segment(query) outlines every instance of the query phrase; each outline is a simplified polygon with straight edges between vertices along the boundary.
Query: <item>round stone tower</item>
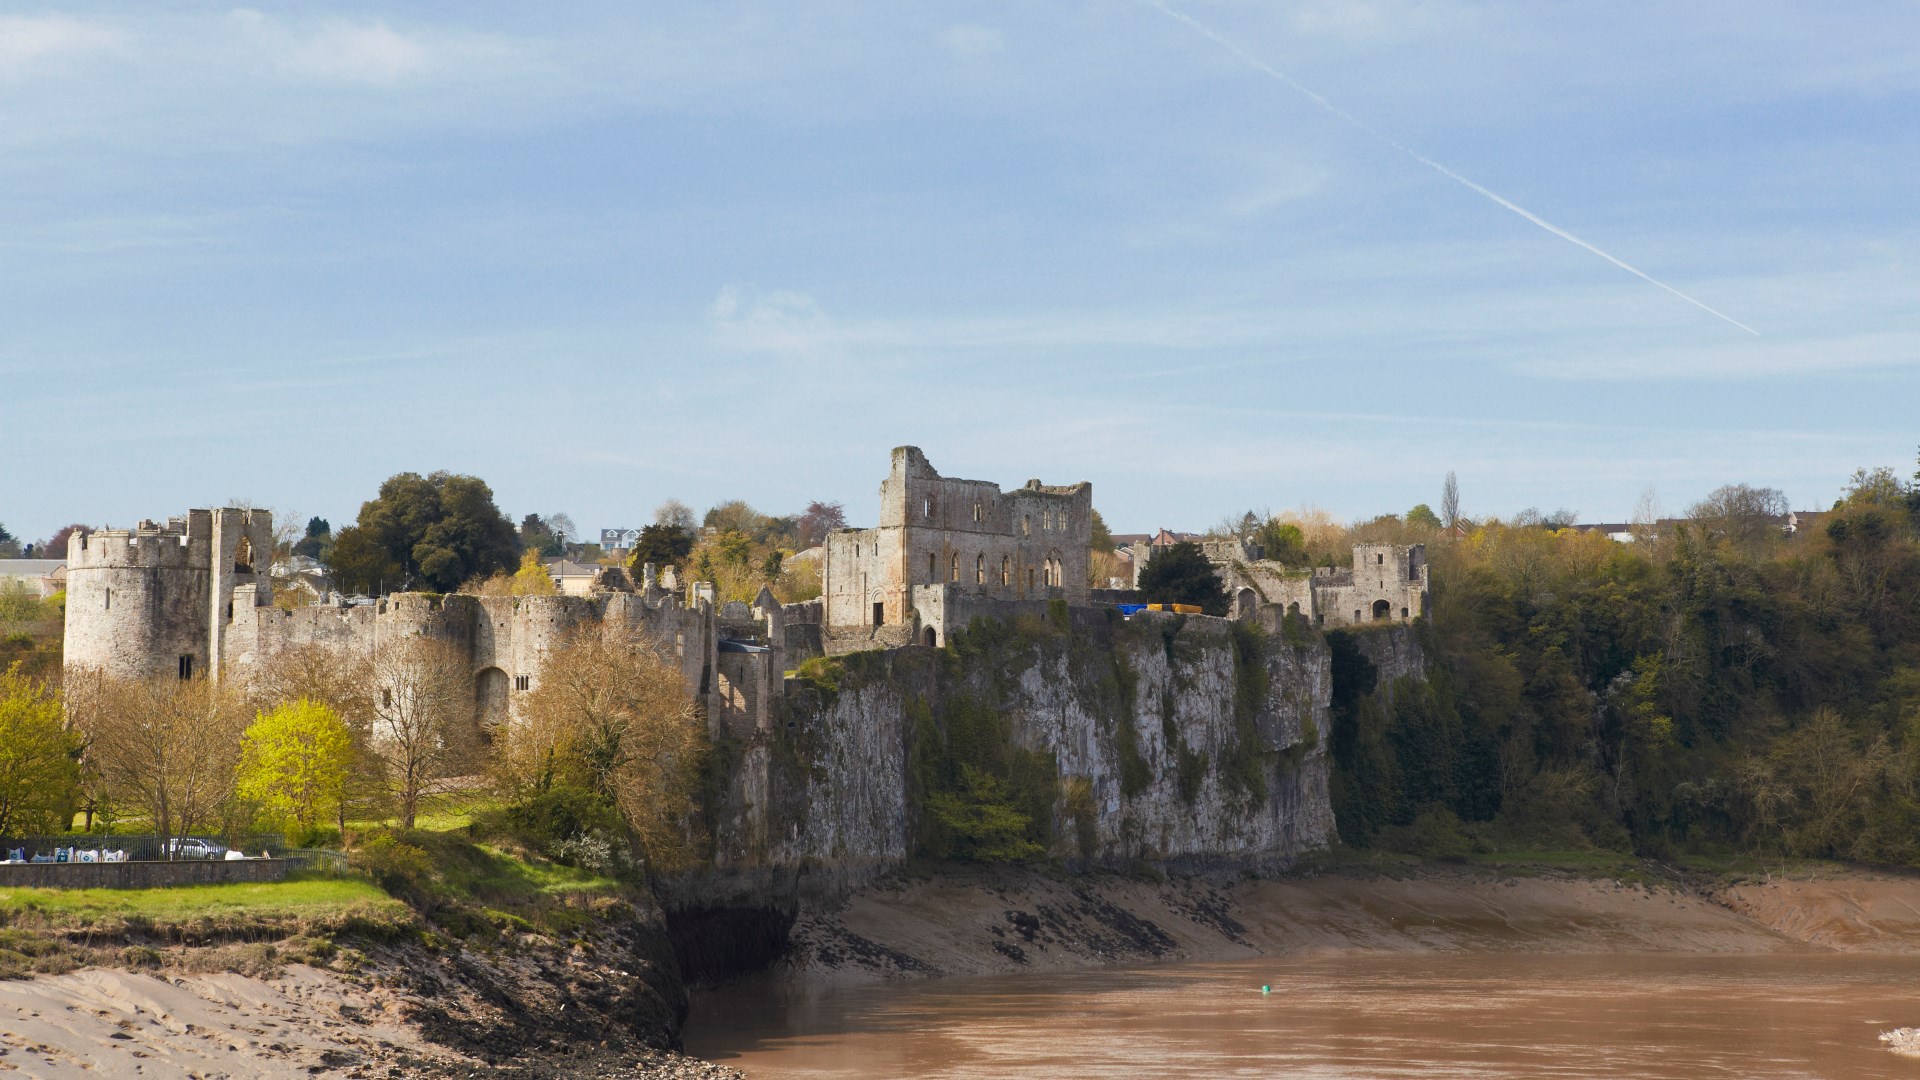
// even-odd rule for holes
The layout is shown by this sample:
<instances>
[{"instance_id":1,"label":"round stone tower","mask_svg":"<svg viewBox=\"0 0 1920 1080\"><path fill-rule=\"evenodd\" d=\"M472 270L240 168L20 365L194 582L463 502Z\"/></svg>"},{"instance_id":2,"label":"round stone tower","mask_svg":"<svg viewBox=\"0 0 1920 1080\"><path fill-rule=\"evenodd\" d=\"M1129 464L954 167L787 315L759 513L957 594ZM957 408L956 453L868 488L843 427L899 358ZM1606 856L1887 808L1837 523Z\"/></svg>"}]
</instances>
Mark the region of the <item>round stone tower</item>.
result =
<instances>
[{"instance_id":1,"label":"round stone tower","mask_svg":"<svg viewBox=\"0 0 1920 1080\"><path fill-rule=\"evenodd\" d=\"M120 677L174 676L181 678L218 674L226 625L232 621L236 586L256 585L245 593L250 603L270 603L271 516L266 511L198 509L160 525L146 520L133 529L76 533L68 540L65 663L69 668L90 668Z\"/></svg>"}]
</instances>

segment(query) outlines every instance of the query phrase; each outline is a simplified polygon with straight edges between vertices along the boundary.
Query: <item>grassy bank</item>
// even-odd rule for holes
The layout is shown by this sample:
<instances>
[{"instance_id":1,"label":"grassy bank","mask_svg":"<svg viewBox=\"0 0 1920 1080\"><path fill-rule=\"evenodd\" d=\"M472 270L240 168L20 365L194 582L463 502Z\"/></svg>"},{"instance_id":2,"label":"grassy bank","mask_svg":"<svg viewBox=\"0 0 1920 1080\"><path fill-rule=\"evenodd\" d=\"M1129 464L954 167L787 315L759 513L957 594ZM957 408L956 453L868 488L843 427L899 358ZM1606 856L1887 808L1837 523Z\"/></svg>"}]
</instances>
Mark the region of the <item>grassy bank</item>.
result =
<instances>
[{"instance_id":1,"label":"grassy bank","mask_svg":"<svg viewBox=\"0 0 1920 1080\"><path fill-rule=\"evenodd\" d=\"M332 920L356 913L375 914L404 912L406 906L370 882L355 878L304 878L297 875L284 882L211 884L149 889L98 889L0 888L0 925L30 924L69 930L107 924L181 925L238 918Z\"/></svg>"}]
</instances>

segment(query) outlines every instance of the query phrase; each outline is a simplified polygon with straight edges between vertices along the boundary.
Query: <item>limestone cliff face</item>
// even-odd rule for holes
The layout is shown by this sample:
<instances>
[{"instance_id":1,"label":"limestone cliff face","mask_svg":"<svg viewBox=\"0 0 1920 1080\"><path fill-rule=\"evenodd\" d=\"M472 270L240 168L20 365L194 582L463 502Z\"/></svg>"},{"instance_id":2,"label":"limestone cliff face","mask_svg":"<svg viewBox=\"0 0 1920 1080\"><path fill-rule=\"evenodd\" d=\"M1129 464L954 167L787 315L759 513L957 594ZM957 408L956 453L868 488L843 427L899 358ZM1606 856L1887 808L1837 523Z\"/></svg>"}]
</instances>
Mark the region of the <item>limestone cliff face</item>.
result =
<instances>
[{"instance_id":1,"label":"limestone cliff face","mask_svg":"<svg viewBox=\"0 0 1920 1080\"><path fill-rule=\"evenodd\" d=\"M1326 746L1331 669L1326 641L1303 626L1267 630L1217 619L1143 613L1127 621L1107 612L1059 607L1050 618L1019 617L1009 624L978 622L943 648L912 647L845 656L813 681L789 680L785 713L772 732L720 747L708 817L715 845L713 869L681 887L704 901L851 888L927 848L929 762L963 753L1023 761L1015 776L1047 856L1078 864L1279 867L1332 837Z\"/></svg>"}]
</instances>

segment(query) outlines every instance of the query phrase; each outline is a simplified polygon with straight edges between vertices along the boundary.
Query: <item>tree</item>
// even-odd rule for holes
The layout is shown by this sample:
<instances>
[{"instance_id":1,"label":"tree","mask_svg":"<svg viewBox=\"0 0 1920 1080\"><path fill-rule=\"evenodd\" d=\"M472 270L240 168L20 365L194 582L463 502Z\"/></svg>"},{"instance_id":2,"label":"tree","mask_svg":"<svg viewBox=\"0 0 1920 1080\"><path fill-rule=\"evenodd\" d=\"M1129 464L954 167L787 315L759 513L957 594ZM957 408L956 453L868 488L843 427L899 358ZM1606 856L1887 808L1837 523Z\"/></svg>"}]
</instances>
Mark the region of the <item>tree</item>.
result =
<instances>
[{"instance_id":1,"label":"tree","mask_svg":"<svg viewBox=\"0 0 1920 1080\"><path fill-rule=\"evenodd\" d=\"M303 698L259 714L242 736L237 794L258 804L266 816L311 835L328 816L342 817L349 772L355 760L353 735L338 714L324 704Z\"/></svg>"},{"instance_id":2,"label":"tree","mask_svg":"<svg viewBox=\"0 0 1920 1080\"><path fill-rule=\"evenodd\" d=\"M1442 521L1427 504L1422 503L1417 505L1407 512L1405 519L1407 524L1412 527L1424 530L1439 530L1442 526Z\"/></svg>"},{"instance_id":3,"label":"tree","mask_svg":"<svg viewBox=\"0 0 1920 1080\"><path fill-rule=\"evenodd\" d=\"M512 596L535 596L554 595L558 590L553 577L544 564L539 553L529 550L523 556L519 567L512 576Z\"/></svg>"},{"instance_id":4,"label":"tree","mask_svg":"<svg viewBox=\"0 0 1920 1080\"><path fill-rule=\"evenodd\" d=\"M182 838L214 822L233 794L239 739L246 722L237 696L203 678L120 680L90 672L69 677L68 707L89 742L86 753L102 779L111 802L143 811L156 835Z\"/></svg>"},{"instance_id":5,"label":"tree","mask_svg":"<svg viewBox=\"0 0 1920 1080\"><path fill-rule=\"evenodd\" d=\"M666 524L655 524L643 527L629 558L628 567L636 571L649 562L659 568L681 565L693 550L695 539L690 528Z\"/></svg>"},{"instance_id":6,"label":"tree","mask_svg":"<svg viewBox=\"0 0 1920 1080\"><path fill-rule=\"evenodd\" d=\"M1722 538L1741 550L1752 551L1772 540L1782 536L1782 520L1788 512L1789 505L1786 496L1779 489L1754 487L1744 484L1733 484L1720 487L1690 509L1689 516L1706 536Z\"/></svg>"},{"instance_id":7,"label":"tree","mask_svg":"<svg viewBox=\"0 0 1920 1080\"><path fill-rule=\"evenodd\" d=\"M1117 550L1110 530L1099 511L1095 509L1090 512L1089 532L1088 584L1095 588L1108 588L1112 582L1119 581L1123 587L1130 583L1130 563L1121 557Z\"/></svg>"},{"instance_id":8,"label":"tree","mask_svg":"<svg viewBox=\"0 0 1920 1080\"><path fill-rule=\"evenodd\" d=\"M1292 566L1306 565L1308 558L1304 532L1297 524L1270 517L1254 534L1254 542L1261 546L1263 558Z\"/></svg>"},{"instance_id":9,"label":"tree","mask_svg":"<svg viewBox=\"0 0 1920 1080\"><path fill-rule=\"evenodd\" d=\"M564 541L556 533L549 521L543 519L540 514L528 513L523 519L518 531L521 547L549 558L558 558L565 553Z\"/></svg>"},{"instance_id":10,"label":"tree","mask_svg":"<svg viewBox=\"0 0 1920 1080\"><path fill-rule=\"evenodd\" d=\"M796 543L802 548L818 546L824 543L828 533L847 527L844 506L838 502L823 502L818 500L809 503L796 522Z\"/></svg>"},{"instance_id":11,"label":"tree","mask_svg":"<svg viewBox=\"0 0 1920 1080\"><path fill-rule=\"evenodd\" d=\"M476 738L471 680L465 663L450 645L430 637L412 636L382 645L373 660L372 747L385 763L389 788L404 828L414 828L422 805L440 793L444 779L473 764Z\"/></svg>"},{"instance_id":12,"label":"tree","mask_svg":"<svg viewBox=\"0 0 1920 1080\"><path fill-rule=\"evenodd\" d=\"M1198 544L1187 540L1161 549L1154 553L1141 574L1138 587L1149 602L1200 605L1206 614L1224 616L1230 603L1220 578Z\"/></svg>"},{"instance_id":13,"label":"tree","mask_svg":"<svg viewBox=\"0 0 1920 1080\"><path fill-rule=\"evenodd\" d=\"M308 520L303 538L293 545L291 553L326 562L333 545L332 530L328 520L318 517L313 517Z\"/></svg>"},{"instance_id":14,"label":"tree","mask_svg":"<svg viewBox=\"0 0 1920 1080\"><path fill-rule=\"evenodd\" d=\"M1456 473L1450 470L1447 474L1444 482L1439 516L1443 527L1450 532L1456 529L1460 519L1460 499Z\"/></svg>"},{"instance_id":15,"label":"tree","mask_svg":"<svg viewBox=\"0 0 1920 1080\"><path fill-rule=\"evenodd\" d=\"M84 534L92 532L91 528L85 525L76 523L65 526L58 530L49 538L37 545L29 544L25 553L28 558L56 559L65 559L68 554L69 538L77 532Z\"/></svg>"},{"instance_id":16,"label":"tree","mask_svg":"<svg viewBox=\"0 0 1920 1080\"><path fill-rule=\"evenodd\" d=\"M277 649L247 671L248 713L258 713L303 700L329 708L344 724L352 736L353 761L336 819L344 834L346 817L383 816L389 805L384 761L371 746L374 692L373 665L365 653L315 644L285 646Z\"/></svg>"},{"instance_id":17,"label":"tree","mask_svg":"<svg viewBox=\"0 0 1920 1080\"><path fill-rule=\"evenodd\" d=\"M490 488L478 478L441 472L422 477L416 473L399 473L382 484L377 498L362 504L357 524L342 530L335 539L332 567L344 587L359 591L419 587L445 592L457 589L462 582L515 566L522 551L514 528L496 506Z\"/></svg>"},{"instance_id":18,"label":"tree","mask_svg":"<svg viewBox=\"0 0 1920 1080\"><path fill-rule=\"evenodd\" d=\"M670 870L693 864L700 848L691 826L708 745L704 722L692 705L679 670L657 644L640 638L621 639L584 631L565 639L542 663L537 686L525 697L519 722L508 729L498 760L503 780L514 797L524 803L567 788L582 790L617 810L653 867Z\"/></svg>"},{"instance_id":19,"label":"tree","mask_svg":"<svg viewBox=\"0 0 1920 1080\"><path fill-rule=\"evenodd\" d=\"M658 505L654 511L654 525L684 530L690 533L696 523L692 509L678 499L669 499Z\"/></svg>"},{"instance_id":20,"label":"tree","mask_svg":"<svg viewBox=\"0 0 1920 1080\"><path fill-rule=\"evenodd\" d=\"M21 551L19 542L4 526L0 524L0 558L15 558L20 557Z\"/></svg>"},{"instance_id":21,"label":"tree","mask_svg":"<svg viewBox=\"0 0 1920 1080\"><path fill-rule=\"evenodd\" d=\"M42 684L22 675L18 663L0 674L0 837L64 830L79 797L81 739L65 725L59 695Z\"/></svg>"}]
</instances>

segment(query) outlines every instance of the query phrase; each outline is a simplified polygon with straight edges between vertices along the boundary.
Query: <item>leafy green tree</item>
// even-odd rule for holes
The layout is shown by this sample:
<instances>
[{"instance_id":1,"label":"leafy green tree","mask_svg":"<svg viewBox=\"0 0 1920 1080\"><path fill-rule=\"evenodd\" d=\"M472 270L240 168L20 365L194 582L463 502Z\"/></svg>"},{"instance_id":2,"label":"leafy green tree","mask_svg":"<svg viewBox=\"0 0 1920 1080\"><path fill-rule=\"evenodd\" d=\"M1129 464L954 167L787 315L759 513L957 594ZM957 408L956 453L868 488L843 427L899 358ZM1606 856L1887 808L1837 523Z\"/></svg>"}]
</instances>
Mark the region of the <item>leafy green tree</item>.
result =
<instances>
[{"instance_id":1,"label":"leafy green tree","mask_svg":"<svg viewBox=\"0 0 1920 1080\"><path fill-rule=\"evenodd\" d=\"M259 714L242 736L236 791L240 797L258 804L267 817L310 834L330 817L337 818L342 808L350 769L355 759L353 735L344 721L327 705L302 698Z\"/></svg>"},{"instance_id":2,"label":"leafy green tree","mask_svg":"<svg viewBox=\"0 0 1920 1080\"><path fill-rule=\"evenodd\" d=\"M0 524L0 558L16 558L20 556L20 545L18 541L4 526Z\"/></svg>"},{"instance_id":3,"label":"leafy green tree","mask_svg":"<svg viewBox=\"0 0 1920 1080\"><path fill-rule=\"evenodd\" d=\"M1100 512L1096 508L1090 512L1089 531L1089 548L1095 552L1112 552L1115 546L1111 531Z\"/></svg>"},{"instance_id":4,"label":"leafy green tree","mask_svg":"<svg viewBox=\"0 0 1920 1080\"><path fill-rule=\"evenodd\" d=\"M980 861L1013 861L1036 858L1045 852L1041 845L1028 837L1032 819L1013 805L1009 785L992 775L969 765L961 765L958 790L932 792L928 797L928 809L951 843L950 858Z\"/></svg>"},{"instance_id":5,"label":"leafy green tree","mask_svg":"<svg viewBox=\"0 0 1920 1080\"><path fill-rule=\"evenodd\" d=\"M1209 615L1225 616L1230 601L1217 572L1198 544L1188 540L1160 549L1152 556L1140 576L1139 589L1150 603L1173 603L1198 605Z\"/></svg>"},{"instance_id":6,"label":"leafy green tree","mask_svg":"<svg viewBox=\"0 0 1920 1080\"><path fill-rule=\"evenodd\" d=\"M81 739L65 726L59 694L24 676L17 665L0 674L0 837L62 830L70 819L79 795Z\"/></svg>"},{"instance_id":7,"label":"leafy green tree","mask_svg":"<svg viewBox=\"0 0 1920 1080\"><path fill-rule=\"evenodd\" d=\"M643 527L629 558L628 566L636 571L645 564L652 563L657 567L680 566L693 550L695 538L690 528L671 524L654 524Z\"/></svg>"},{"instance_id":8,"label":"leafy green tree","mask_svg":"<svg viewBox=\"0 0 1920 1080\"><path fill-rule=\"evenodd\" d=\"M313 558L325 563L333 545L332 529L328 520L316 516L309 519L303 538L294 544L292 548L293 554Z\"/></svg>"},{"instance_id":9,"label":"leafy green tree","mask_svg":"<svg viewBox=\"0 0 1920 1080\"><path fill-rule=\"evenodd\" d=\"M490 488L478 478L441 472L424 477L416 473L401 473L384 481L376 498L362 505L357 524L342 530L335 539L332 567L345 588L361 591L423 587L434 591L451 592L468 580L515 567L522 551L514 527L495 505Z\"/></svg>"},{"instance_id":10,"label":"leafy green tree","mask_svg":"<svg viewBox=\"0 0 1920 1080\"><path fill-rule=\"evenodd\" d=\"M1439 516L1425 503L1420 503L1407 512L1405 519L1407 524L1415 528L1426 530L1439 530L1443 524Z\"/></svg>"},{"instance_id":11,"label":"leafy green tree","mask_svg":"<svg viewBox=\"0 0 1920 1080\"><path fill-rule=\"evenodd\" d=\"M542 557L557 558L565 554L565 544L563 538L557 534L550 523L539 515L530 513L525 516L519 528L520 543L525 548L537 551Z\"/></svg>"},{"instance_id":12,"label":"leafy green tree","mask_svg":"<svg viewBox=\"0 0 1920 1080\"><path fill-rule=\"evenodd\" d=\"M1254 533L1254 542L1261 546L1264 559L1280 562L1290 566L1304 566L1309 560L1304 533L1298 525L1270 518Z\"/></svg>"},{"instance_id":13,"label":"leafy green tree","mask_svg":"<svg viewBox=\"0 0 1920 1080\"><path fill-rule=\"evenodd\" d=\"M538 552L529 549L523 556L520 566L512 576L512 594L518 596L531 596L554 595L558 590L552 575L548 571Z\"/></svg>"}]
</instances>

